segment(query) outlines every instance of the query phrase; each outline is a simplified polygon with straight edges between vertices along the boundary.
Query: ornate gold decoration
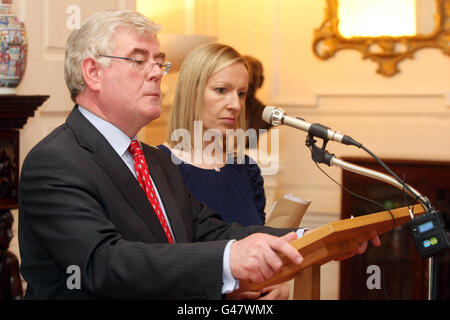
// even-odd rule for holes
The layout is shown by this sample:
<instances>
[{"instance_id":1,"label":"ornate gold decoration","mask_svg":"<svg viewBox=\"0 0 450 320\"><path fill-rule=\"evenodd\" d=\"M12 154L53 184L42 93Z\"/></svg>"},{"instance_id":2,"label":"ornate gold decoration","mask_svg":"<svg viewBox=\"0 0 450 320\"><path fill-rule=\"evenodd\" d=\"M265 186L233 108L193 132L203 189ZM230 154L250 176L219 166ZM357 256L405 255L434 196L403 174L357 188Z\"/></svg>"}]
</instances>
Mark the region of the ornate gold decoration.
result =
<instances>
[{"instance_id":1,"label":"ornate gold decoration","mask_svg":"<svg viewBox=\"0 0 450 320\"><path fill-rule=\"evenodd\" d=\"M338 7L338 0L327 0L327 7L325 10L325 18L321 26L315 30L313 44L313 51L318 58L325 60L333 57L338 50L347 49L355 49L361 52L364 60L368 58L378 63L379 67L377 72L389 78L399 72L398 65L401 61L407 58L413 59L416 51L423 48L436 48L441 49L443 53L450 56L450 0L436 0L435 27L432 33L428 35L419 34L412 36L403 36L393 37L389 36L375 37L365 37L345 38L340 35L338 27L339 22L337 13Z\"/></svg>"}]
</instances>

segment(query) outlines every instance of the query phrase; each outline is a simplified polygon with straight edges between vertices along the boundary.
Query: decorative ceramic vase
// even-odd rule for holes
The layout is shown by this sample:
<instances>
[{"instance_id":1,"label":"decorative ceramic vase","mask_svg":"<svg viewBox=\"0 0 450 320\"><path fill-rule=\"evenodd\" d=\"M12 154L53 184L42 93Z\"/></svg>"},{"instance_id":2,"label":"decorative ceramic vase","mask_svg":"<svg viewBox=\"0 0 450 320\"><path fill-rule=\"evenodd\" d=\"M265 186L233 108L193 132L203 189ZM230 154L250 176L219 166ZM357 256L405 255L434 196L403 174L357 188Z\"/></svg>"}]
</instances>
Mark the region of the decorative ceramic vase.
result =
<instances>
[{"instance_id":1,"label":"decorative ceramic vase","mask_svg":"<svg viewBox=\"0 0 450 320\"><path fill-rule=\"evenodd\" d=\"M24 23L20 22L11 10L12 0L0 0L0 94L15 94L15 89L21 81L26 67L27 45Z\"/></svg>"}]
</instances>

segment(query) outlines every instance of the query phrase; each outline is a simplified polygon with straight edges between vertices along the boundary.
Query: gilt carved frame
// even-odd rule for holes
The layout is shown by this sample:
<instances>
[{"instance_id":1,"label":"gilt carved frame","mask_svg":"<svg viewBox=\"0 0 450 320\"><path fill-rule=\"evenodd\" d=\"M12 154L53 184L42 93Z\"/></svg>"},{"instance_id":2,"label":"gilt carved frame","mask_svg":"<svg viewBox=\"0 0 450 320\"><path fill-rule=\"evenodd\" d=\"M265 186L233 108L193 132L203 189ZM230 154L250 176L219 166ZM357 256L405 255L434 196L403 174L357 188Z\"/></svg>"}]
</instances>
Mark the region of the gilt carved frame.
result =
<instances>
[{"instance_id":1,"label":"gilt carved frame","mask_svg":"<svg viewBox=\"0 0 450 320\"><path fill-rule=\"evenodd\" d=\"M436 0L435 27L431 34L426 35L420 34L412 36L403 36L393 37L389 36L377 37L360 37L348 39L341 36L338 27L339 22L337 13L338 7L338 0L327 0L327 7L325 10L325 17L323 22L319 28L315 30L313 44L313 51L316 56L322 60L326 60L334 56L337 51L345 49L354 49L360 51L363 55L362 59L370 59L378 64L378 68L377 73L387 77L391 77L399 72L398 64L406 58L413 59L416 51L423 48L438 48L445 54L450 56L450 0Z\"/></svg>"}]
</instances>

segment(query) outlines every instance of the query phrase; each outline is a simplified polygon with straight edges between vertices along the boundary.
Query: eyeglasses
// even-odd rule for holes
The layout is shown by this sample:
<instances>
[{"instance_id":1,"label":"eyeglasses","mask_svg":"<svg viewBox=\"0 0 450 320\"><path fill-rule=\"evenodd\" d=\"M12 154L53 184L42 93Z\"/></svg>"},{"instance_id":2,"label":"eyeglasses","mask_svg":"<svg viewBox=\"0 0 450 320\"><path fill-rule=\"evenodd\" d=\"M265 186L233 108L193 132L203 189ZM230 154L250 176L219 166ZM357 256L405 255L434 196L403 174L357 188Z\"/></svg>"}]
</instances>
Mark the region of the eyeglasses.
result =
<instances>
[{"instance_id":1,"label":"eyeglasses","mask_svg":"<svg viewBox=\"0 0 450 320\"><path fill-rule=\"evenodd\" d=\"M99 57L103 57L123 60L133 64L133 68L137 69L141 71L145 71L149 72L157 65L159 68L163 73L163 75L165 75L170 71L172 64L170 61L166 61L162 63L160 62L153 62L142 60L126 57L113 56L105 55L99 55Z\"/></svg>"}]
</instances>

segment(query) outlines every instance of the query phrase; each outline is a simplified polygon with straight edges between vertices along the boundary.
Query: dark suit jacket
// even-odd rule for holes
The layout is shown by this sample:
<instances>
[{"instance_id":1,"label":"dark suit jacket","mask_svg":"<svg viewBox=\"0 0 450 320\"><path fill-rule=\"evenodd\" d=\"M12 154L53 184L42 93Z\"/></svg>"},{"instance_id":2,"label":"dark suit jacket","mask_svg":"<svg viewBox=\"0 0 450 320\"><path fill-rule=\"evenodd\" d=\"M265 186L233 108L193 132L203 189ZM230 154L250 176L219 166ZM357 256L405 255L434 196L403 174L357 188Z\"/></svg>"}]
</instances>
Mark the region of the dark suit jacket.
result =
<instances>
[{"instance_id":1,"label":"dark suit jacket","mask_svg":"<svg viewBox=\"0 0 450 320\"><path fill-rule=\"evenodd\" d=\"M260 231L280 235L292 230L271 229L263 227L242 227L236 224L226 224L216 213L194 199L187 190L177 168L166 153L143 143L143 148L152 178L155 182L168 216L177 243L170 246L154 211L137 181L124 162L100 133L75 107L65 123L57 128L30 151L23 164L19 188L19 239L21 258L21 271L28 284L25 298L44 299L68 299L115 298L148 299L187 299L192 298L221 299L223 252L228 239L240 239L252 233ZM77 274L68 272L68 266L80 267L81 288L69 290L67 284Z\"/></svg>"}]
</instances>

